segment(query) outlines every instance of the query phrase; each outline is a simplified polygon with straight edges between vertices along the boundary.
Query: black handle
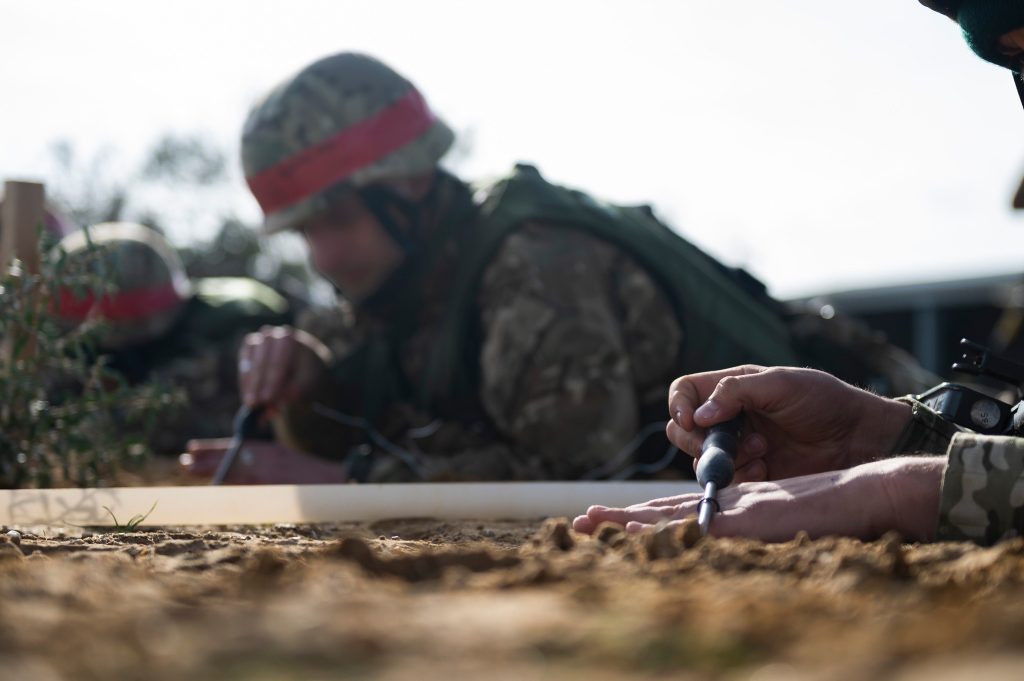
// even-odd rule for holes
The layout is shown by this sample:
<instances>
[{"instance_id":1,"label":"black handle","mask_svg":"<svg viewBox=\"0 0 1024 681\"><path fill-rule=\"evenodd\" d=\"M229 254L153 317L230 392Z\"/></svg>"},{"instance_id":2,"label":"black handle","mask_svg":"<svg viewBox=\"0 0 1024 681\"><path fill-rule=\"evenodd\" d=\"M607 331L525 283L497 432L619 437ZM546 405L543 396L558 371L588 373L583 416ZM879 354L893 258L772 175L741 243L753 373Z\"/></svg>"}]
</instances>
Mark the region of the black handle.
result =
<instances>
[{"instance_id":1,"label":"black handle","mask_svg":"<svg viewBox=\"0 0 1024 681\"><path fill-rule=\"evenodd\" d=\"M703 488L710 482L714 482L718 489L728 486L732 481L737 453L742 422L742 413L731 420L711 426L705 438L696 470L698 484Z\"/></svg>"},{"instance_id":2,"label":"black handle","mask_svg":"<svg viewBox=\"0 0 1024 681\"><path fill-rule=\"evenodd\" d=\"M261 406L252 408L242 405L233 419L233 437L230 446L218 466L211 480L211 485L218 485L222 484L239 453L243 444L247 439L251 439L258 427L265 408Z\"/></svg>"}]
</instances>

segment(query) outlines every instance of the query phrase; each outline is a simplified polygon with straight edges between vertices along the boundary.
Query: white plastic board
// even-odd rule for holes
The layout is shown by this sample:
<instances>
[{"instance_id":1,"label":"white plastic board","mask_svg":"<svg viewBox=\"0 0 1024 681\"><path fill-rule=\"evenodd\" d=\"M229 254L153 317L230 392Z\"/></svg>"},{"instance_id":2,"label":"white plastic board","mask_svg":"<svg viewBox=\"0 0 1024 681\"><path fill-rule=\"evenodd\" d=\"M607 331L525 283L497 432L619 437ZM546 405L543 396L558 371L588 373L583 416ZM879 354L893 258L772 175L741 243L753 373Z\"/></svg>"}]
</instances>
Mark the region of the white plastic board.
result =
<instances>
[{"instance_id":1,"label":"white plastic board","mask_svg":"<svg viewBox=\"0 0 1024 681\"><path fill-rule=\"evenodd\" d=\"M620 507L657 498L701 491L695 482L616 482L413 483L409 484L210 486L147 487L35 490L0 490L0 524L11 526L44 525L110 526L114 523L107 506L121 524L155 506L142 526L343 522L422 517L445 519L521 519L579 515L592 504Z\"/></svg>"}]
</instances>

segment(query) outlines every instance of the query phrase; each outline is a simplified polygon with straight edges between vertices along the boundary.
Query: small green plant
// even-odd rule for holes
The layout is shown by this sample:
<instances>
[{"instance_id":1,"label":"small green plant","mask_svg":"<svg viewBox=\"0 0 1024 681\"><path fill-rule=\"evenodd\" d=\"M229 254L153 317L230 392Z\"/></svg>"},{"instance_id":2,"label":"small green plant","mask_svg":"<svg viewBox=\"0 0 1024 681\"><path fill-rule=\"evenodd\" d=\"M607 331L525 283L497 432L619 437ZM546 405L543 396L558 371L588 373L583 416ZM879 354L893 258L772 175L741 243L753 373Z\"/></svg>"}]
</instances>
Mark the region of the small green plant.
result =
<instances>
[{"instance_id":1,"label":"small green plant","mask_svg":"<svg viewBox=\"0 0 1024 681\"><path fill-rule=\"evenodd\" d=\"M114 524L112 532L134 532L140 524L146 520L156 507L157 503L155 501L148 511L144 514L136 514L123 524L120 523L111 509L106 506L101 507L110 515L113 520Z\"/></svg>"},{"instance_id":2,"label":"small green plant","mask_svg":"<svg viewBox=\"0 0 1024 681\"><path fill-rule=\"evenodd\" d=\"M121 376L109 368L97 349L97 338L102 325L89 321L70 329L53 314L54 302L60 294L101 297L112 289L97 248L96 259L70 259L58 252L42 260L40 274L26 274L16 264L0 273L0 488L109 485L123 468L143 461L146 454L145 425L157 410L172 407L181 397L159 385L129 386Z\"/></svg>"}]
</instances>

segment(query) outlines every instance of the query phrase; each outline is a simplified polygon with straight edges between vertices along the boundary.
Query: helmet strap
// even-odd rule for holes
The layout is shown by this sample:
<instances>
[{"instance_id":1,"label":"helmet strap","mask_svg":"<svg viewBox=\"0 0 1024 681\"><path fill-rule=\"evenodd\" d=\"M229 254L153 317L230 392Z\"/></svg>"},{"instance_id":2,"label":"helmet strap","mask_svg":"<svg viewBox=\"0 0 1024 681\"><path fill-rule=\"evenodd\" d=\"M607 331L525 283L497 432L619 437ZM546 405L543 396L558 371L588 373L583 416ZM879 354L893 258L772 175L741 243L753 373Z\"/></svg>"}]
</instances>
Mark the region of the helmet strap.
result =
<instances>
[{"instance_id":1,"label":"helmet strap","mask_svg":"<svg viewBox=\"0 0 1024 681\"><path fill-rule=\"evenodd\" d=\"M454 228L467 223L470 213L475 210L470 195L459 180L453 184L460 189L454 192L449 203L444 187L451 185L454 177L439 168L424 195L415 200L403 196L390 187L365 187L355 189L397 244L409 243L412 247L403 249L414 257L408 257L373 294L358 303L359 309L379 317L385 316L396 320L417 318L416 308L422 292L417 286L421 276L432 268L446 244L450 243ZM396 213L409 221L403 230L395 219ZM396 314L395 305L402 304L402 311ZM381 218L381 211L387 215Z\"/></svg>"},{"instance_id":2,"label":"helmet strap","mask_svg":"<svg viewBox=\"0 0 1024 681\"><path fill-rule=\"evenodd\" d=\"M408 257L418 250L420 233L421 213L418 203L411 201L389 187L378 185L369 185L356 190L363 202L388 234ZM408 225L405 229L394 216L396 212L402 216Z\"/></svg>"}]
</instances>

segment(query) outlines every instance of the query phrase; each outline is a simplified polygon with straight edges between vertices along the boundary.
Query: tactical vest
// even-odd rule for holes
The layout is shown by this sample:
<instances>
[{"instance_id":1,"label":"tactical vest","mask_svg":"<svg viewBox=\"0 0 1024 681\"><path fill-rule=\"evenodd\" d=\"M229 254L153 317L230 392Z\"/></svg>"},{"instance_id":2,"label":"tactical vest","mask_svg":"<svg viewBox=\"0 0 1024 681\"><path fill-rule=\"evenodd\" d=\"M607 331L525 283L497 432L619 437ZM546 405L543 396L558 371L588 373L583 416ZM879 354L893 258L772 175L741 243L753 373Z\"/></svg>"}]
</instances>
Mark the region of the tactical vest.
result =
<instances>
[{"instance_id":1,"label":"tactical vest","mask_svg":"<svg viewBox=\"0 0 1024 681\"><path fill-rule=\"evenodd\" d=\"M448 226L442 230L459 241L459 256L444 323L421 380L414 386L397 368L404 331L377 338L340 361L333 370L348 404L357 401L361 412L372 422L385 415L393 401L408 401L433 416L458 420L479 417L480 352L482 343L476 300L481 278L508 235L529 221L580 230L611 243L634 259L661 287L674 309L683 331L682 348L665 348L680 358L679 372L696 372L747 363L792 365L797 361L780 305L765 294L761 284L741 270L728 269L655 219L648 207L619 206L598 201L583 193L548 183L534 167L518 164L510 175L490 185L476 188L473 200L477 203L469 230ZM410 280L407 294L412 300L419 282ZM396 327L414 316L403 314ZM429 276L429 266L422 268L420 276Z\"/></svg>"},{"instance_id":2,"label":"tactical vest","mask_svg":"<svg viewBox=\"0 0 1024 681\"><path fill-rule=\"evenodd\" d=\"M671 303L683 331L680 371L695 372L747 363L790 365L797 361L780 305L765 294L762 285L744 271L728 269L657 220L647 206L622 206L601 202L583 193L548 183L533 166L518 164L509 176L475 192L479 205L478 221L462 251L442 340L437 345L419 396L425 406L477 386L479 347L474 347L477 291L484 272L508 235L527 222L577 229L611 243L634 259L657 283Z\"/></svg>"}]
</instances>

